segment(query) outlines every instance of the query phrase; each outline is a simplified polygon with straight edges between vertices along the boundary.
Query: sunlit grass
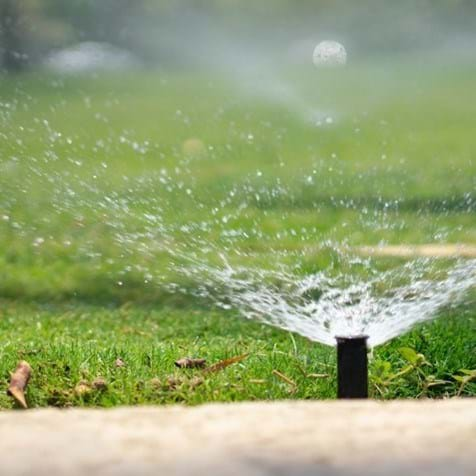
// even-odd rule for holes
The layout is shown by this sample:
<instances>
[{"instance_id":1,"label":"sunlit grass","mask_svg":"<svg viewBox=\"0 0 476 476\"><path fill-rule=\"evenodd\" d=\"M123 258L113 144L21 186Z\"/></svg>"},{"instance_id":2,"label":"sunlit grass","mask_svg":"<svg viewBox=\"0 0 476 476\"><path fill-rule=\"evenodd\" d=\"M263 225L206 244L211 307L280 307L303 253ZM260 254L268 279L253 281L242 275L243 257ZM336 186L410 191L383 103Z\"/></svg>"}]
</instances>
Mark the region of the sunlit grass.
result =
<instances>
[{"instance_id":1,"label":"sunlit grass","mask_svg":"<svg viewBox=\"0 0 476 476\"><path fill-rule=\"evenodd\" d=\"M86 306L78 302L60 306L3 302L0 324L2 338L0 368L0 386L6 389L9 373L20 359L28 360L33 370L26 398L30 406L111 405L125 404L179 403L196 404L213 401L232 401L266 399L315 399L334 398L336 391L335 350L270 327L243 320L232 313L227 314L198 307L162 308L128 306L117 308ZM375 350L370 362L371 376L382 360L388 362L395 373L408 365L398 351L402 347L410 347L423 354L430 364L423 368L423 376L433 376L447 382L425 392L424 379L414 371L388 386L382 396L378 391L372 376L370 388L373 396L387 398L425 396L455 396L460 386L454 377L462 369L475 367L474 341L471 337L475 323L474 309L460 308L455 311L447 311L435 322L422 326L405 336ZM173 363L184 356L206 358L209 365L241 354L249 354L245 360L213 374L207 374L200 370L179 370ZM107 389L80 395L75 389L80 381L91 383L100 376L106 380ZM9 408L14 404L4 393L0 398L0 406ZM463 395L475 395L475 383L465 387ZM273 370L279 371L296 385L286 383L274 374ZM124 362L123 368L116 365L117 358Z\"/></svg>"},{"instance_id":2,"label":"sunlit grass","mask_svg":"<svg viewBox=\"0 0 476 476\"><path fill-rule=\"evenodd\" d=\"M308 104L329 112L334 122L317 128L301 110L239 88L228 80L199 75L144 72L120 76L63 78L35 74L1 79L0 92L0 296L5 298L2 309L2 375L6 377L20 356L29 359L35 368L30 397L34 405L102 404L184 401L191 403L213 400L334 396L333 351L295 337L297 345L289 335L212 310L211 303L186 294L172 294L144 276L149 271L160 273L163 279L192 290L197 283L171 266L170 257L161 246L161 232L129 244L122 241L129 232L140 233L151 231L145 215L159 212L174 242L184 241L182 226L211 221L217 207L216 224L196 230L192 236L219 249L232 248L234 264L268 266L281 251L290 265L298 255L304 273L336 265L334 243L348 247L381 243L476 243L476 136L474 132L475 106L471 100L476 69L459 65L450 70L406 64L384 66L351 67L338 73L307 71L286 78ZM461 317L431 325L379 351L396 365L395 348L408 342L421 349L442 377L475 363L469 348L473 315L466 310ZM173 360L186 354L205 356L211 361L249 351L249 360L230 369L189 393L151 389L147 381L173 374ZM112 382L109 391L81 403L71 391L77 380L100 375ZM298 382L295 392L271 375L274 367ZM387 396L417 396L420 390L406 385L388 391ZM192 137L200 140L204 149L193 155L183 149L183 143ZM163 169L173 176L173 191L159 181ZM304 374L330 372L330 378L311 381ZM125 369L114 369L111 362L118 355L128 363ZM231 243L223 231L239 230L241 239ZM457 385L450 384L434 394L454 394ZM55 303L51 310L37 303ZM418 340L425 332L431 333L426 341ZM384 260L377 266L392 266ZM1 405L10 405L4 396Z\"/></svg>"}]
</instances>

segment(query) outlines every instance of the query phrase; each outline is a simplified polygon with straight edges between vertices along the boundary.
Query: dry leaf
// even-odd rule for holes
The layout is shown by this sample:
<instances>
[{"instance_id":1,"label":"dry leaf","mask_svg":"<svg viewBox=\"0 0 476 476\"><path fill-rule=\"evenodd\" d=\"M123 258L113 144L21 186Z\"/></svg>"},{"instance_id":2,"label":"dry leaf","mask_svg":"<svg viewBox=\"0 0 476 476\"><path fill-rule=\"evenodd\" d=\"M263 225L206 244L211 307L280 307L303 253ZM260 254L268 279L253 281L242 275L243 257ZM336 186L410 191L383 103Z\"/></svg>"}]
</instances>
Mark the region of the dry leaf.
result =
<instances>
[{"instance_id":1,"label":"dry leaf","mask_svg":"<svg viewBox=\"0 0 476 476\"><path fill-rule=\"evenodd\" d=\"M175 389L183 383L183 379L171 376L166 379L166 382L164 386L166 390L173 390Z\"/></svg>"},{"instance_id":2,"label":"dry leaf","mask_svg":"<svg viewBox=\"0 0 476 476\"><path fill-rule=\"evenodd\" d=\"M107 384L106 380L102 377L98 377L92 381L92 387L94 390L103 391L107 389Z\"/></svg>"},{"instance_id":3,"label":"dry leaf","mask_svg":"<svg viewBox=\"0 0 476 476\"><path fill-rule=\"evenodd\" d=\"M237 363L243 360L248 357L249 353L245 354L244 354L223 360L212 365L206 368L204 371L210 373L219 371L235 363Z\"/></svg>"},{"instance_id":4,"label":"dry leaf","mask_svg":"<svg viewBox=\"0 0 476 476\"><path fill-rule=\"evenodd\" d=\"M125 362L120 358L117 358L115 361L115 367L121 368L125 366Z\"/></svg>"},{"instance_id":5,"label":"dry leaf","mask_svg":"<svg viewBox=\"0 0 476 476\"><path fill-rule=\"evenodd\" d=\"M8 386L7 394L13 397L15 401L25 409L28 408L25 398L24 392L30 378L31 374L31 367L28 362L24 361L20 361L16 368L15 372L11 374L11 378L9 388Z\"/></svg>"},{"instance_id":6,"label":"dry leaf","mask_svg":"<svg viewBox=\"0 0 476 476\"><path fill-rule=\"evenodd\" d=\"M204 383L204 380L201 378L197 376L195 376L189 381L189 385L191 389L194 389Z\"/></svg>"},{"instance_id":7,"label":"dry leaf","mask_svg":"<svg viewBox=\"0 0 476 476\"><path fill-rule=\"evenodd\" d=\"M162 383L160 379L156 377L155 377L151 379L149 383L153 388L158 389L162 387Z\"/></svg>"},{"instance_id":8,"label":"dry leaf","mask_svg":"<svg viewBox=\"0 0 476 476\"><path fill-rule=\"evenodd\" d=\"M74 390L74 392L77 396L81 397L86 395L90 393L92 390L91 386L90 386L89 382L85 381L86 380L81 380L76 386Z\"/></svg>"},{"instance_id":9,"label":"dry leaf","mask_svg":"<svg viewBox=\"0 0 476 476\"><path fill-rule=\"evenodd\" d=\"M272 373L279 378L288 384L294 387L296 387L296 383L291 379L282 373L277 370L273 370Z\"/></svg>"},{"instance_id":10,"label":"dry leaf","mask_svg":"<svg viewBox=\"0 0 476 476\"><path fill-rule=\"evenodd\" d=\"M175 361L175 365L180 368L201 368L205 367L206 363L206 359L194 358L190 358L186 357Z\"/></svg>"}]
</instances>

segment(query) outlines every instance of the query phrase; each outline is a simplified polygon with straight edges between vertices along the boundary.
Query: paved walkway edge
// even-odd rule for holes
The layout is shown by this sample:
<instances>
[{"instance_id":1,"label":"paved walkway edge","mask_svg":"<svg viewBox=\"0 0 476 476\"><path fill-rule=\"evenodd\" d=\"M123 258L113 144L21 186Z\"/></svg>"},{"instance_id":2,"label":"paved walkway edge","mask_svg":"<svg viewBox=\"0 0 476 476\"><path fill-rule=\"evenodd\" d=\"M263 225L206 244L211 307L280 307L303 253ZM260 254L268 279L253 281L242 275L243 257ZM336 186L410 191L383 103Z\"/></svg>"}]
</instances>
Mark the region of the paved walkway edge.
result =
<instances>
[{"instance_id":1,"label":"paved walkway edge","mask_svg":"<svg viewBox=\"0 0 476 476\"><path fill-rule=\"evenodd\" d=\"M244 475L248 476L275 475L399 475L476 475L476 399L451 399L436 401L394 401L386 403L370 401L272 402L266 403L217 404L194 407L142 407L105 410L53 409L7 412L0 412L0 473L5 476L108 475Z\"/></svg>"}]
</instances>

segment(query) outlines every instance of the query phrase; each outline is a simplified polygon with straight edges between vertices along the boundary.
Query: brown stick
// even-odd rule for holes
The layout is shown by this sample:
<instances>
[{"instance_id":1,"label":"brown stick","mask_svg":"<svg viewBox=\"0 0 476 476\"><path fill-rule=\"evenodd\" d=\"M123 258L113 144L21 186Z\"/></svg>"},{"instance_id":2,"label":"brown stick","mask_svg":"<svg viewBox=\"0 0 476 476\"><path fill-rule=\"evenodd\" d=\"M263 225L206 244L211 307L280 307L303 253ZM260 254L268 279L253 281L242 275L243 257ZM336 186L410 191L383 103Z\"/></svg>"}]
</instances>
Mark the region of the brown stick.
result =
<instances>
[{"instance_id":1,"label":"brown stick","mask_svg":"<svg viewBox=\"0 0 476 476\"><path fill-rule=\"evenodd\" d=\"M291 379L279 371L275 369L272 372L272 374L276 376L288 384L294 387L296 387L297 386L295 382Z\"/></svg>"},{"instance_id":2,"label":"brown stick","mask_svg":"<svg viewBox=\"0 0 476 476\"><path fill-rule=\"evenodd\" d=\"M15 372L11 374L10 384L7 391L8 395L13 397L14 399L22 408L27 409L28 407L25 397L24 392L30 378L31 374L31 367L28 362L24 361L20 361L17 366Z\"/></svg>"},{"instance_id":3,"label":"brown stick","mask_svg":"<svg viewBox=\"0 0 476 476\"><path fill-rule=\"evenodd\" d=\"M237 363L243 360L248 357L249 353L245 354L226 359L216 363L204 369L205 374L206 373L211 373L219 371L235 363Z\"/></svg>"}]
</instances>

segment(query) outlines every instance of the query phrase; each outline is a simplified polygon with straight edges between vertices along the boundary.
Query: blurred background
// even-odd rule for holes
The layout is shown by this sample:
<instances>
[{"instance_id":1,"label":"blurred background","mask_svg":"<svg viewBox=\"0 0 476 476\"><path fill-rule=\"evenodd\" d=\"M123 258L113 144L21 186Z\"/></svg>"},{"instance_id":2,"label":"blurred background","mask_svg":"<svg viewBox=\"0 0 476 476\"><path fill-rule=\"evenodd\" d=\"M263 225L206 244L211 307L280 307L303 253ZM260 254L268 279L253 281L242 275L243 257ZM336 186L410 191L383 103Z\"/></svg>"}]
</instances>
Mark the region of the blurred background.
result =
<instances>
[{"instance_id":1,"label":"blurred background","mask_svg":"<svg viewBox=\"0 0 476 476\"><path fill-rule=\"evenodd\" d=\"M348 272L346 258L335 266L335 249L378 244L475 242L476 171L473 102L476 57L475 0L360 0L263 0L255 3L232 0L0 0L0 187L0 259L0 295L112 300L163 299L163 286L196 292L204 272L181 271L184 258L204 254L203 263L227 254L228 260L260 270L278 262L303 274L328 269ZM312 62L315 45L325 39L340 42L347 51L347 67L315 67ZM208 288L218 288L215 277Z\"/></svg>"},{"instance_id":2,"label":"blurred background","mask_svg":"<svg viewBox=\"0 0 476 476\"><path fill-rule=\"evenodd\" d=\"M348 46L353 58L384 55L414 54L420 52L456 55L475 55L475 34L476 3L472 0L404 0L400 1L364 0L357 2L346 0L265 0L257 2L243 2L235 0L13 0L0 0L0 66L5 71L16 71L39 67L53 51L85 42L106 43L129 53L136 63L144 66L168 68L172 67L199 66L216 50L223 51L222 38L232 39L244 48L250 45L280 57L285 53L295 61L308 61L309 52L318 40L330 36Z\"/></svg>"}]
</instances>

